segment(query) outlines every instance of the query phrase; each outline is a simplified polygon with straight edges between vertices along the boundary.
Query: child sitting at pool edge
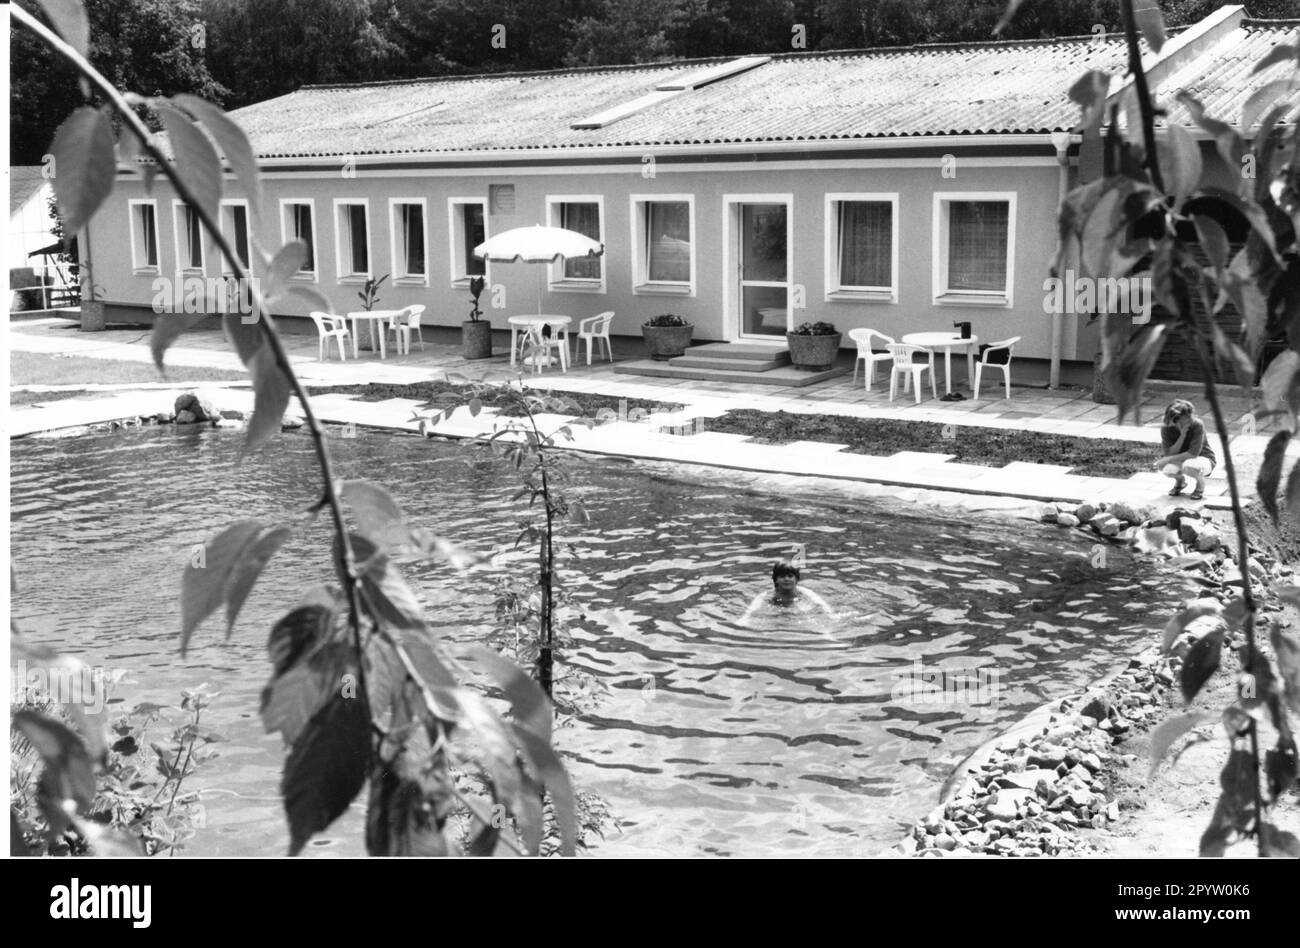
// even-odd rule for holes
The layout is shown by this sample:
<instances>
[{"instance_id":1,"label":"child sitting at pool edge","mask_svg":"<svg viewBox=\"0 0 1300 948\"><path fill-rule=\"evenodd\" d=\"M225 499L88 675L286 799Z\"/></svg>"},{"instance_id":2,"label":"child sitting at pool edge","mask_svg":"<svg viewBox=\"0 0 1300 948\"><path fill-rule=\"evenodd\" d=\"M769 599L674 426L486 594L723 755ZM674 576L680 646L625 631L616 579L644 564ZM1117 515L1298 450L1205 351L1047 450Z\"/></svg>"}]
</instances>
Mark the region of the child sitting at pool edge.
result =
<instances>
[{"instance_id":1,"label":"child sitting at pool edge","mask_svg":"<svg viewBox=\"0 0 1300 948\"><path fill-rule=\"evenodd\" d=\"M1161 433L1162 455L1153 466L1162 473L1176 480L1169 496L1178 496L1183 489L1188 476L1197 484L1189 499L1203 500L1206 480L1216 465L1217 459L1210 446L1203 422L1194 414L1194 407L1188 400L1176 399L1166 409Z\"/></svg>"}]
</instances>

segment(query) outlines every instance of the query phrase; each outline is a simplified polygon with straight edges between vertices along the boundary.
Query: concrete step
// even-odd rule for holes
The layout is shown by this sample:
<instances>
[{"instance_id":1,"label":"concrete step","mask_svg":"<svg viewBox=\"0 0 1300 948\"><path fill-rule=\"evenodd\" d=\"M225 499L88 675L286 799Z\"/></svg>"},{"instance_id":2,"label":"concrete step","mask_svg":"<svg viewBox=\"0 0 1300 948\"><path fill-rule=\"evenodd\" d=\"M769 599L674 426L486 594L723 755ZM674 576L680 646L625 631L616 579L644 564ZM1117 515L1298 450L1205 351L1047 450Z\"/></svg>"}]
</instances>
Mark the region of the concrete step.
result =
<instances>
[{"instance_id":1,"label":"concrete step","mask_svg":"<svg viewBox=\"0 0 1300 948\"><path fill-rule=\"evenodd\" d=\"M669 365L685 368L712 369L721 371L764 372L789 364L788 354L784 361L773 359L762 360L754 359L722 358L704 358L691 355L684 355L667 360Z\"/></svg>"},{"instance_id":2,"label":"concrete step","mask_svg":"<svg viewBox=\"0 0 1300 948\"><path fill-rule=\"evenodd\" d=\"M616 363L614 368L615 374L624 374L703 381L742 382L751 385L794 387L803 387L833 378L849 374L850 368L839 368L818 372L810 372L797 369L792 366L783 366L763 372L724 370L676 366L669 363L650 360Z\"/></svg>"},{"instance_id":3,"label":"concrete step","mask_svg":"<svg viewBox=\"0 0 1300 948\"><path fill-rule=\"evenodd\" d=\"M728 359L754 361L775 361L780 365L790 364L788 347L747 343L711 343L689 348L686 355L680 358Z\"/></svg>"}]
</instances>

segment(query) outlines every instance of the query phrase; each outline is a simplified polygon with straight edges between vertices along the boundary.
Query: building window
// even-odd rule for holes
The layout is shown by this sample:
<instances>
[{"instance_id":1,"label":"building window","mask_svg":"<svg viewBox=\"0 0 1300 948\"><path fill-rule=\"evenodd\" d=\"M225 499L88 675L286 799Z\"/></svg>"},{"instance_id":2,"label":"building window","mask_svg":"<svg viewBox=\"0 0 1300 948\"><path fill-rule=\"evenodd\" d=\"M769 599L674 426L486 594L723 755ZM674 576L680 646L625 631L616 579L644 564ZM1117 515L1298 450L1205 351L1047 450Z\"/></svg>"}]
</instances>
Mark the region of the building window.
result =
<instances>
[{"instance_id":1,"label":"building window","mask_svg":"<svg viewBox=\"0 0 1300 948\"><path fill-rule=\"evenodd\" d=\"M449 202L449 243L451 258L450 264L452 284L465 284L472 276L486 276L486 262L474 255L474 248L486 240L486 223L487 202L479 198L451 198Z\"/></svg>"},{"instance_id":2,"label":"building window","mask_svg":"<svg viewBox=\"0 0 1300 948\"><path fill-rule=\"evenodd\" d=\"M312 201L302 201L286 200L281 202L282 214L282 243L297 239L302 240L307 246L306 259L296 275L303 278L315 279L317 266L315 252L316 242L313 206Z\"/></svg>"},{"instance_id":3,"label":"building window","mask_svg":"<svg viewBox=\"0 0 1300 948\"><path fill-rule=\"evenodd\" d=\"M175 218L175 229L178 269L185 272L202 272L204 268L202 227L198 213L194 208L183 202L177 200L174 204Z\"/></svg>"},{"instance_id":4,"label":"building window","mask_svg":"<svg viewBox=\"0 0 1300 948\"><path fill-rule=\"evenodd\" d=\"M390 202L394 259L392 269L395 282L404 282L427 285L426 225L424 199L395 199Z\"/></svg>"},{"instance_id":5,"label":"building window","mask_svg":"<svg viewBox=\"0 0 1300 948\"><path fill-rule=\"evenodd\" d=\"M574 231L603 244L603 198L596 196L565 196L547 198L548 221L551 225ZM567 258L553 266L551 284L566 289L604 291L603 256Z\"/></svg>"},{"instance_id":6,"label":"building window","mask_svg":"<svg viewBox=\"0 0 1300 948\"><path fill-rule=\"evenodd\" d=\"M223 234L231 244L235 254L247 271L251 265L251 251L248 218L248 207L246 202L222 202L220 223ZM223 254L223 275L232 274L235 270Z\"/></svg>"},{"instance_id":7,"label":"building window","mask_svg":"<svg viewBox=\"0 0 1300 948\"><path fill-rule=\"evenodd\" d=\"M1014 236L1015 196L1011 194L989 194L974 193L957 195L936 194L935 215L935 271L934 288L937 301L1010 306L1012 295L1012 269Z\"/></svg>"},{"instance_id":8,"label":"building window","mask_svg":"<svg viewBox=\"0 0 1300 948\"><path fill-rule=\"evenodd\" d=\"M336 254L339 279L364 278L371 276L369 256L368 231L368 205L364 202L336 200Z\"/></svg>"},{"instance_id":9,"label":"building window","mask_svg":"<svg viewBox=\"0 0 1300 948\"><path fill-rule=\"evenodd\" d=\"M152 201L130 201L132 229L132 251L133 269L137 271L157 271L159 267L158 252L156 203Z\"/></svg>"},{"instance_id":10,"label":"building window","mask_svg":"<svg viewBox=\"0 0 1300 948\"><path fill-rule=\"evenodd\" d=\"M827 248L827 292L831 299L896 299L897 195L828 195L827 208L828 243Z\"/></svg>"},{"instance_id":11,"label":"building window","mask_svg":"<svg viewBox=\"0 0 1300 948\"><path fill-rule=\"evenodd\" d=\"M640 293L677 293L688 294L694 292L694 201L691 195L633 196L633 245L635 249L634 291Z\"/></svg>"}]
</instances>

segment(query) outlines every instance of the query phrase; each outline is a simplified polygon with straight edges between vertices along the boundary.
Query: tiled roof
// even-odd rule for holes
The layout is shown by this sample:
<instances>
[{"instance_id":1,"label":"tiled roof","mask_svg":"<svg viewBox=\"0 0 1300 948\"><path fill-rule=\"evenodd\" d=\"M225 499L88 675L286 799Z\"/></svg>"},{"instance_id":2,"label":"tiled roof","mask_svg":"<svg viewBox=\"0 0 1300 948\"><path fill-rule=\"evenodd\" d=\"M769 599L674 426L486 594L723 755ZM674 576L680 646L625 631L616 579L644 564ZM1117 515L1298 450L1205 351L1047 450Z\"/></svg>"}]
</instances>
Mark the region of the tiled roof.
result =
<instances>
[{"instance_id":1,"label":"tiled roof","mask_svg":"<svg viewBox=\"0 0 1300 948\"><path fill-rule=\"evenodd\" d=\"M1168 109L1168 121L1191 126L1192 120L1184 107L1172 99L1175 93L1185 89L1197 98L1210 116L1232 123L1240 121L1243 106L1252 94L1267 83L1284 78L1295 68L1293 64L1277 63L1255 75L1251 74L1252 69L1273 47L1285 43L1295 43L1300 37L1300 20L1290 21L1245 21L1238 28L1227 33L1161 82L1157 90L1161 98L1160 104ZM1300 89L1294 89L1286 98L1279 97L1278 102L1290 101L1293 106L1300 107ZM1295 108L1289 114L1294 121Z\"/></svg>"},{"instance_id":2,"label":"tiled roof","mask_svg":"<svg viewBox=\"0 0 1300 948\"><path fill-rule=\"evenodd\" d=\"M645 95L671 77L726 60L421 80L409 82L308 88L234 112L261 157L421 153L461 151L526 152L555 148L860 139L954 133L1039 132L1070 128L1079 117L1065 90L1087 69L1123 70L1123 40L1115 35L1096 42L1095 37L782 55L739 75L673 97L599 129L572 129L571 123Z\"/></svg>"},{"instance_id":3,"label":"tiled roof","mask_svg":"<svg viewBox=\"0 0 1300 948\"><path fill-rule=\"evenodd\" d=\"M16 213L39 190L46 180L42 174L42 166L10 166L9 190L10 194L10 212L11 216Z\"/></svg>"}]
</instances>

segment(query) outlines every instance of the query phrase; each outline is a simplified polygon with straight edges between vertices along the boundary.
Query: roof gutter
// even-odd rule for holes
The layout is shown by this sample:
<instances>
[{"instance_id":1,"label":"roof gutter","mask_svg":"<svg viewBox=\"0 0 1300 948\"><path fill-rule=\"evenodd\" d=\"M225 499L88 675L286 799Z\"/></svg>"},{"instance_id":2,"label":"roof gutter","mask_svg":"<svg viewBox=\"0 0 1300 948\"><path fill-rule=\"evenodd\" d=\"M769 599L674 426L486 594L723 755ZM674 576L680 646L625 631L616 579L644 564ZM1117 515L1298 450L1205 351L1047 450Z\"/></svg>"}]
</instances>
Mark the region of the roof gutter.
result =
<instances>
[{"instance_id":1,"label":"roof gutter","mask_svg":"<svg viewBox=\"0 0 1300 948\"><path fill-rule=\"evenodd\" d=\"M689 157L704 154L753 154L818 152L871 149L886 151L930 146L941 147L980 145L1051 147L1053 131L1028 133L979 133L901 136L886 138L824 139L764 142L697 143L664 145L655 144L514 149L424 152L413 151L367 155L349 155L357 166L416 161L474 164L497 164L504 160L524 161L538 158L588 160L594 157L624 157L639 164L645 155L652 154L657 158L680 156ZM271 169L282 165L336 167L344 152L336 155L258 157L262 168Z\"/></svg>"}]
</instances>

